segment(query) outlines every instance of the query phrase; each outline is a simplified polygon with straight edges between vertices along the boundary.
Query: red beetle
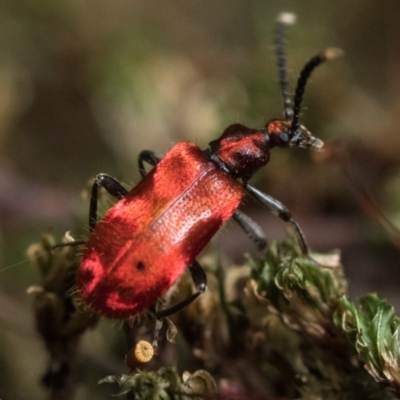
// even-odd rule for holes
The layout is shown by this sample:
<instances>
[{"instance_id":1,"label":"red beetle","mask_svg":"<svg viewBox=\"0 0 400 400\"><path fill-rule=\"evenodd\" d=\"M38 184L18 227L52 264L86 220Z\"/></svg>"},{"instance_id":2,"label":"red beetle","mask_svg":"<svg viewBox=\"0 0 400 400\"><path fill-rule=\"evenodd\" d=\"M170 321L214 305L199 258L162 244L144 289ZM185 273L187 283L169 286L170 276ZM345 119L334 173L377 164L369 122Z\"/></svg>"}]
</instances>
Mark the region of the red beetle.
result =
<instances>
[{"instance_id":1,"label":"red beetle","mask_svg":"<svg viewBox=\"0 0 400 400\"><path fill-rule=\"evenodd\" d=\"M95 310L107 317L118 319L126 319L148 308L189 268L197 291L183 302L157 313L159 319L178 311L198 297L207 287L206 275L195 258L219 229L232 216L261 249L266 246L266 241L260 227L238 209L246 192L256 198L273 213L294 226L303 252L307 256L308 249L302 232L286 207L278 201L246 183L258 168L268 164L272 147L322 147L322 142L311 135L299 122L300 107L306 83L315 66L340 54L337 49L329 49L312 58L304 67L299 77L292 108L287 89L286 68L283 40L285 25L290 21L281 17L277 25L275 41L280 77L280 83L284 100L285 119L274 119L261 129L251 129L239 124L230 125L218 139L211 142L206 150L202 150L192 143L184 142L176 144L163 158L151 151L140 152L139 167L143 180L129 192L114 178L104 174L97 175L91 194L89 224L91 233L84 250L78 271L77 284L82 298ZM120 201L110 208L102 220L97 223L97 193L100 185ZM146 175L143 162L149 163L155 167Z\"/></svg>"}]
</instances>

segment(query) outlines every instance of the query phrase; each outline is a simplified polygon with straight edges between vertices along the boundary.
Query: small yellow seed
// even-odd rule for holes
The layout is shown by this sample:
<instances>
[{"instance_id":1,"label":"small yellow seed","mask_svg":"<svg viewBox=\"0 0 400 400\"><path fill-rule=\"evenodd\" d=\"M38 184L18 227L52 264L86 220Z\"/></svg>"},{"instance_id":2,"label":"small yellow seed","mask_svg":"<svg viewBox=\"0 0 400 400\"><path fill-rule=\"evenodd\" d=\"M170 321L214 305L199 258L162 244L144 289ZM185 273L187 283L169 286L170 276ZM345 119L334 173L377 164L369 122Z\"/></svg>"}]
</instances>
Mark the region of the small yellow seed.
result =
<instances>
[{"instance_id":1,"label":"small yellow seed","mask_svg":"<svg viewBox=\"0 0 400 400\"><path fill-rule=\"evenodd\" d=\"M154 353L154 349L151 343L147 342L148 341L140 340L136 345L134 351L135 357L138 361L142 363L146 363L150 361L153 357Z\"/></svg>"},{"instance_id":2,"label":"small yellow seed","mask_svg":"<svg viewBox=\"0 0 400 400\"><path fill-rule=\"evenodd\" d=\"M152 359L154 354L154 348L151 343L147 342L148 341L141 340L128 352L125 361L126 365L133 371L137 368L139 368Z\"/></svg>"}]
</instances>

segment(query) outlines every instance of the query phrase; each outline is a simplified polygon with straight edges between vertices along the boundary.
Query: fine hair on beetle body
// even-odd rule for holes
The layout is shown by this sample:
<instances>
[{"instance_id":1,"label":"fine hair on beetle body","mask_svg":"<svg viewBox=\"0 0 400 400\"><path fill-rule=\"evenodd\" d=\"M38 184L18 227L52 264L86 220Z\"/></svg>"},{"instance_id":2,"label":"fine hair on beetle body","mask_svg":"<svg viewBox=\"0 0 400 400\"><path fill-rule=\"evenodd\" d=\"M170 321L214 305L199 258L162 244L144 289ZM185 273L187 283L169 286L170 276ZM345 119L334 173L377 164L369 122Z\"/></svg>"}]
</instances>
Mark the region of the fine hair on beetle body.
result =
<instances>
[{"instance_id":1,"label":"fine hair on beetle body","mask_svg":"<svg viewBox=\"0 0 400 400\"><path fill-rule=\"evenodd\" d=\"M250 128L238 123L228 126L220 137L210 142L208 147L203 150L193 143L183 142L175 144L163 157L150 150L144 150L139 154L138 165L142 180L129 191L114 178L103 173L96 176L90 195L89 224L90 235L84 247L77 275L77 287L81 297L93 310L108 318L125 320L143 312L155 303L179 278L188 269L197 290L184 300L168 308L157 311L155 317L160 320L182 309L196 299L207 287L207 276L196 258L204 247L227 220L233 218L261 251L267 243L264 233L257 223L238 209L245 195L250 195L271 212L293 227L303 256L308 257L309 248L299 225L282 203L249 184L249 180L254 173L269 162L271 150L276 147L284 148L299 147L320 150L324 143L311 134L300 122L301 105L307 81L314 70L321 64L340 55L341 51L335 48L329 48L312 57L300 72L293 98L289 94L284 40L287 26L295 21L292 14L282 13L277 20L274 40L283 105L283 118L272 119L261 128ZM118 200L97 223L99 188L103 188ZM148 173L145 168L145 163L153 167Z\"/></svg>"}]
</instances>

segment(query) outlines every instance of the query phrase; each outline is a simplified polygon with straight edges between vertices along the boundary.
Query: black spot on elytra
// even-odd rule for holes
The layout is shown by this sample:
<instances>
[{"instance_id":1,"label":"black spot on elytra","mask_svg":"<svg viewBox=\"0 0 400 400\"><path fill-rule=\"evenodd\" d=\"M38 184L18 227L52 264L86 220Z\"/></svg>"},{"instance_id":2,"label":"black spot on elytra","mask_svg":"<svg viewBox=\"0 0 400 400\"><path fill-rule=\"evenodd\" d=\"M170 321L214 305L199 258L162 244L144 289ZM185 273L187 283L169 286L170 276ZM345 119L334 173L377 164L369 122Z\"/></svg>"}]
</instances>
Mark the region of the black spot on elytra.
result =
<instances>
[{"instance_id":1,"label":"black spot on elytra","mask_svg":"<svg viewBox=\"0 0 400 400\"><path fill-rule=\"evenodd\" d=\"M140 271L144 271L145 267L144 263L140 261L139 261L136 266L137 270Z\"/></svg>"}]
</instances>

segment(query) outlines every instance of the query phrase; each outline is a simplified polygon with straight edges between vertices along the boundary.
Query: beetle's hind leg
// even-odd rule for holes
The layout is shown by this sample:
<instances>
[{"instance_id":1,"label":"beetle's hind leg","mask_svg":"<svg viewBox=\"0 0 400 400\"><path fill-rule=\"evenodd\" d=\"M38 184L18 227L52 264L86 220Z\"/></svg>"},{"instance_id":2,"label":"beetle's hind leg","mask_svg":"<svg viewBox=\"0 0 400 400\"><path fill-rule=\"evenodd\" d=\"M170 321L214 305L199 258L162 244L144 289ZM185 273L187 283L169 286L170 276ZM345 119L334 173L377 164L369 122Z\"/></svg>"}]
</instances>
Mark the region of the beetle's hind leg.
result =
<instances>
[{"instance_id":1,"label":"beetle's hind leg","mask_svg":"<svg viewBox=\"0 0 400 400\"><path fill-rule=\"evenodd\" d=\"M242 212L237 209L233 215L233 218L240 226L257 247L260 252L266 247L267 243L264 233L260 226L253 220L248 216Z\"/></svg>"},{"instance_id":2,"label":"beetle's hind leg","mask_svg":"<svg viewBox=\"0 0 400 400\"><path fill-rule=\"evenodd\" d=\"M89 221L89 229L91 233L95 227L97 223L97 216L98 194L98 188L102 187L112 196L120 200L127 194L128 190L124 188L120 182L114 178L106 174L101 173L96 176L95 181L92 187L90 200Z\"/></svg>"},{"instance_id":3,"label":"beetle's hind leg","mask_svg":"<svg viewBox=\"0 0 400 400\"><path fill-rule=\"evenodd\" d=\"M119 200L126 195L128 191L121 185L121 183L111 176L104 174L98 174L92 187L90 204L89 223L90 232L92 232L97 223L97 214L98 192L98 187L101 186L111 195L115 197ZM154 167L162 158L162 156L155 152L150 150L144 150L139 154L138 161L139 172L143 178L147 174L144 165L145 161Z\"/></svg>"},{"instance_id":4,"label":"beetle's hind leg","mask_svg":"<svg viewBox=\"0 0 400 400\"><path fill-rule=\"evenodd\" d=\"M171 315L181 310L190 304L200 296L207 288L207 277L205 272L196 259L189 267L189 271L191 275L193 281L196 287L196 292L190 296L186 299L179 303L166 309L160 311L156 313L156 318L154 334L153 345L157 352L158 342L158 336L160 331L162 327L162 319Z\"/></svg>"},{"instance_id":5,"label":"beetle's hind leg","mask_svg":"<svg viewBox=\"0 0 400 400\"><path fill-rule=\"evenodd\" d=\"M98 188L101 186L112 196L120 200L127 194L128 190L124 188L120 182L107 174L102 173L97 175L94 182L91 190L89 214L89 231L92 232L97 224L98 192ZM155 152L150 150L143 150L140 154L138 160L139 170L142 177L144 177L147 173L144 166L145 161L154 167L162 158L162 156ZM85 241L74 241L67 243L61 243L56 245L51 249L55 249L63 247L82 245L86 243Z\"/></svg>"},{"instance_id":6,"label":"beetle's hind leg","mask_svg":"<svg viewBox=\"0 0 400 400\"><path fill-rule=\"evenodd\" d=\"M166 309L160 311L156 313L156 318L161 319L171 315L181 310L190 304L202 294L207 288L207 277L205 272L196 259L189 267L189 271L196 288L196 292L190 296L186 299L179 303Z\"/></svg>"},{"instance_id":7,"label":"beetle's hind leg","mask_svg":"<svg viewBox=\"0 0 400 400\"><path fill-rule=\"evenodd\" d=\"M262 204L268 208L272 214L277 216L282 219L282 220L291 224L295 230L301 250L304 256L308 256L309 252L309 249L305 239L305 237L298 223L293 219L291 214L287 207L277 200L272 197L253 187L247 184L246 183L245 188L248 192L250 194Z\"/></svg>"},{"instance_id":8,"label":"beetle's hind leg","mask_svg":"<svg viewBox=\"0 0 400 400\"><path fill-rule=\"evenodd\" d=\"M128 191L114 178L108 175L102 173L97 175L93 184L91 191L89 214L89 229L91 233L95 227L97 223L97 213L98 193L98 189L101 185L109 194L118 199L120 199L125 196ZM86 241L81 240L71 241L72 242L62 243L58 244L52 247L52 250L63 247L82 245L86 243Z\"/></svg>"}]
</instances>

